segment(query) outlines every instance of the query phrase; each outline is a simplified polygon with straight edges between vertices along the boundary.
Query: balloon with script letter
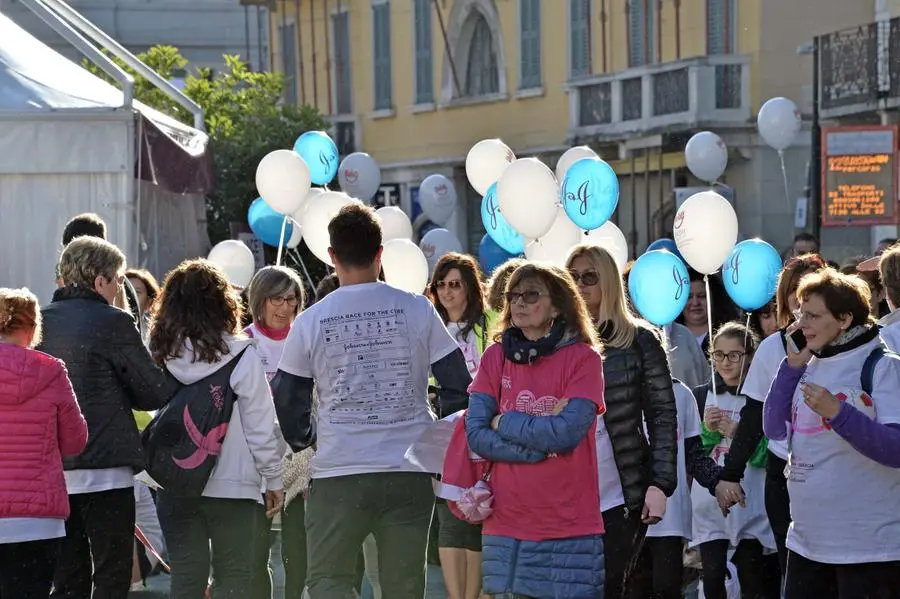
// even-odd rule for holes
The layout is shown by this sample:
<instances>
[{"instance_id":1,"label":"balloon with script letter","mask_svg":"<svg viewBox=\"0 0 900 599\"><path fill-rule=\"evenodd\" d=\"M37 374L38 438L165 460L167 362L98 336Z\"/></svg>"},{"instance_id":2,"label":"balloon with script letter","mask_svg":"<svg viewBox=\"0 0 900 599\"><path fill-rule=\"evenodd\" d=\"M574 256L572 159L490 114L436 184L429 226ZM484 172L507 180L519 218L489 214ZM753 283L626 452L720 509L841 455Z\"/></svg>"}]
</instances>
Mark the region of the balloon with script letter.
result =
<instances>
[{"instance_id":1,"label":"balloon with script letter","mask_svg":"<svg viewBox=\"0 0 900 599\"><path fill-rule=\"evenodd\" d=\"M611 217L617 206L619 195L619 183L615 172L605 161L596 158L585 158L574 163L568 170L562 184L561 199L567 215L580 229L588 231L599 228Z\"/></svg>"},{"instance_id":2,"label":"balloon with script letter","mask_svg":"<svg viewBox=\"0 0 900 599\"><path fill-rule=\"evenodd\" d=\"M784 97L777 97L769 100L762 106L758 114L757 125L760 134L769 146L780 152L789 147L801 129L802 123L802 117L794 102Z\"/></svg>"},{"instance_id":3,"label":"balloon with script letter","mask_svg":"<svg viewBox=\"0 0 900 599\"><path fill-rule=\"evenodd\" d=\"M729 296L738 306L747 311L752 311L763 307L774 297L782 264L781 257L775 248L761 239L749 239L736 245L722 267L722 276L725 288Z\"/></svg>"},{"instance_id":4,"label":"balloon with script letter","mask_svg":"<svg viewBox=\"0 0 900 599\"><path fill-rule=\"evenodd\" d=\"M312 182L317 185L325 185L331 182L337 173L339 153L337 147L328 134L322 131L308 131L300 136L296 141L293 150L307 163Z\"/></svg>"},{"instance_id":5,"label":"balloon with script letter","mask_svg":"<svg viewBox=\"0 0 900 599\"><path fill-rule=\"evenodd\" d=\"M328 191L317 196L307 207L304 213L302 226L306 239L306 243L312 253L325 264L333 266L328 250L330 246L330 239L328 231L328 224L340 211L344 207L358 201L343 193Z\"/></svg>"},{"instance_id":6,"label":"balloon with script letter","mask_svg":"<svg viewBox=\"0 0 900 599\"><path fill-rule=\"evenodd\" d=\"M664 326L674 321L682 312L687 304L690 293L690 281L687 269L683 261L673 254L666 251L657 250L648 252L639 257L632 267L628 280L629 294L635 307L643 318L658 326Z\"/></svg>"},{"instance_id":7,"label":"balloon with script letter","mask_svg":"<svg viewBox=\"0 0 900 599\"><path fill-rule=\"evenodd\" d=\"M728 160L728 150L723 140L717 134L707 131L703 131L692 136L685 147L685 160L690 171L699 179L706 182L713 183L719 179L726 169Z\"/></svg>"},{"instance_id":8,"label":"balloon with script letter","mask_svg":"<svg viewBox=\"0 0 900 599\"><path fill-rule=\"evenodd\" d=\"M480 195L484 195L489 187L498 180L507 166L516 160L516 156L510 148L499 139L486 139L475 144L468 152L465 163L466 173L470 184Z\"/></svg>"},{"instance_id":9,"label":"balloon with script letter","mask_svg":"<svg viewBox=\"0 0 900 599\"><path fill-rule=\"evenodd\" d=\"M569 218L561 207L557 209L557 216L549 231L540 238L527 244L525 248L525 255L530 261L547 262L562 267L572 248L580 243L583 237L583 232Z\"/></svg>"},{"instance_id":10,"label":"balloon with script letter","mask_svg":"<svg viewBox=\"0 0 900 599\"><path fill-rule=\"evenodd\" d=\"M382 243L395 239L411 239L413 232L412 224L409 218L403 210L395 206L386 206L376 210L376 216L380 219L382 231Z\"/></svg>"},{"instance_id":11,"label":"balloon with script letter","mask_svg":"<svg viewBox=\"0 0 900 599\"><path fill-rule=\"evenodd\" d=\"M675 242L684 260L695 270L702 274L707 275L717 272L737 242L738 228L737 217L732 206L724 197L713 191L704 191L693 195L686 200L676 214L673 225Z\"/></svg>"},{"instance_id":12,"label":"balloon with script letter","mask_svg":"<svg viewBox=\"0 0 900 599\"><path fill-rule=\"evenodd\" d=\"M584 235L584 242L600 246L608 251L613 257L621 273L624 269L628 261L629 249L628 242L621 230L612 221L608 221L599 228L593 230Z\"/></svg>"},{"instance_id":13,"label":"balloon with script letter","mask_svg":"<svg viewBox=\"0 0 900 599\"><path fill-rule=\"evenodd\" d=\"M498 184L494 183L489 187L487 192L483 197L481 205L481 218L488 236L507 253L515 255L524 252L525 242L523 236L510 225L501 212L496 192Z\"/></svg>"},{"instance_id":14,"label":"balloon with script letter","mask_svg":"<svg viewBox=\"0 0 900 599\"><path fill-rule=\"evenodd\" d=\"M526 238L535 239L540 238L549 231L557 216L559 203L559 187L552 171L540 161L534 158L517 159L505 169L497 184L497 194L502 214L510 225Z\"/></svg>"},{"instance_id":15,"label":"balloon with script letter","mask_svg":"<svg viewBox=\"0 0 900 599\"><path fill-rule=\"evenodd\" d=\"M421 207L427 218L436 224L441 225L447 224L457 205L457 194L453 182L445 176L440 174L432 174L425 178L420 185L418 198Z\"/></svg>"},{"instance_id":16,"label":"balloon with script letter","mask_svg":"<svg viewBox=\"0 0 900 599\"><path fill-rule=\"evenodd\" d=\"M428 263L421 249L411 241L406 239L394 239L384 243L382 255L382 264L386 282L390 285L411 293L422 294L427 286L429 278L429 268Z\"/></svg>"},{"instance_id":17,"label":"balloon with script letter","mask_svg":"<svg viewBox=\"0 0 900 599\"><path fill-rule=\"evenodd\" d=\"M556 177L559 182L563 181L568 170L571 166L580 160L586 158L598 158L597 154L588 146L575 146L564 152L558 161L555 171Z\"/></svg>"},{"instance_id":18,"label":"balloon with script letter","mask_svg":"<svg viewBox=\"0 0 900 599\"><path fill-rule=\"evenodd\" d=\"M285 217L271 208L262 198L258 198L251 203L248 212L248 224L255 235L265 244L276 247L280 244L283 221ZM289 220L285 227L284 237L285 241L290 240L293 232L293 223Z\"/></svg>"},{"instance_id":19,"label":"balloon with script letter","mask_svg":"<svg viewBox=\"0 0 900 599\"><path fill-rule=\"evenodd\" d=\"M663 250L668 251L681 258L681 255L675 242L674 239L668 238L661 238L653 242L648 246L647 251Z\"/></svg>"},{"instance_id":20,"label":"balloon with script letter","mask_svg":"<svg viewBox=\"0 0 900 599\"><path fill-rule=\"evenodd\" d=\"M518 256L521 254L512 254L508 252L495 242L489 235L485 234L482 239L479 245L479 261L483 272L490 276L493 270L510 259Z\"/></svg>"},{"instance_id":21,"label":"balloon with script letter","mask_svg":"<svg viewBox=\"0 0 900 599\"><path fill-rule=\"evenodd\" d=\"M255 271L255 259L251 250L243 242L236 240L225 240L213 247L208 256L208 260L216 265L224 271L231 285L240 288L244 288L250 283Z\"/></svg>"},{"instance_id":22,"label":"balloon with script letter","mask_svg":"<svg viewBox=\"0 0 900 599\"><path fill-rule=\"evenodd\" d=\"M310 172L305 162L298 156L289 150L276 150L266 155L260 162L257 167L255 178L257 189L261 197L266 198L266 202L273 210L284 215L289 215L302 205L310 189Z\"/></svg>"},{"instance_id":23,"label":"balloon with script letter","mask_svg":"<svg viewBox=\"0 0 900 599\"><path fill-rule=\"evenodd\" d=\"M345 157L341 162L338 172L339 184L345 193L368 204L377 193L381 184L380 166L369 154L362 152L355 152Z\"/></svg>"},{"instance_id":24,"label":"balloon with script letter","mask_svg":"<svg viewBox=\"0 0 900 599\"><path fill-rule=\"evenodd\" d=\"M461 253L463 251L462 244L454 234L448 230L443 228L437 228L429 231L422 237L419 246L426 258L429 266L429 270L432 270L440 258L446 254L452 252L457 252Z\"/></svg>"}]
</instances>

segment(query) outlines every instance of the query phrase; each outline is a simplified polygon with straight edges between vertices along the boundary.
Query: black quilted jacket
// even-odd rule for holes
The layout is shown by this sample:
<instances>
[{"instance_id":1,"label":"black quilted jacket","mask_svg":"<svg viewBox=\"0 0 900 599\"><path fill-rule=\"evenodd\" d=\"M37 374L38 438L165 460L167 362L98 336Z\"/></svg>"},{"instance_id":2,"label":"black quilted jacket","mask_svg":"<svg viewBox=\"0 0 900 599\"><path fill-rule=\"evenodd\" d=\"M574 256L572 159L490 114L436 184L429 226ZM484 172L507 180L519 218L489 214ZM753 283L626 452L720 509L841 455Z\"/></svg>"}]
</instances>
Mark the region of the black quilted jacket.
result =
<instances>
[{"instance_id":1,"label":"black quilted jacket","mask_svg":"<svg viewBox=\"0 0 900 599\"><path fill-rule=\"evenodd\" d=\"M51 304L42 310L43 326L43 339L38 349L64 361L81 410L87 422L89 433L87 445L82 454L64 461L65 470L131 467L138 471L144 468L140 438L131 409L154 410L164 406L181 385L153 363L131 316L109 304L93 290L67 287L56 290Z\"/></svg>"},{"instance_id":2,"label":"black quilted jacket","mask_svg":"<svg viewBox=\"0 0 900 599\"><path fill-rule=\"evenodd\" d=\"M626 509L640 513L647 488L652 485L661 489L667 496L671 496L677 486L677 414L672 381L665 352L659 340L650 329L638 328L634 341L628 348L605 347L603 365L606 411L604 417L624 493ZM646 419L649 441L643 431ZM601 326L601 339L605 332Z\"/></svg>"}]
</instances>

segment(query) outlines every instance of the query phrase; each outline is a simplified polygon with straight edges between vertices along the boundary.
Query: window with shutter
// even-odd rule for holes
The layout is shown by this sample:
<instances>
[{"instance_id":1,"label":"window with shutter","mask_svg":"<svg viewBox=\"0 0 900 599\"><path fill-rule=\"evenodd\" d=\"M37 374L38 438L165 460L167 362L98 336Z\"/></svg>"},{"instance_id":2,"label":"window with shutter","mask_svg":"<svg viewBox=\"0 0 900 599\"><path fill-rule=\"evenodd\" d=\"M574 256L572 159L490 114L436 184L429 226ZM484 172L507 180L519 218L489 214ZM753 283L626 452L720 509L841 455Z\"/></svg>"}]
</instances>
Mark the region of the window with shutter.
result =
<instances>
[{"instance_id":1,"label":"window with shutter","mask_svg":"<svg viewBox=\"0 0 900 599\"><path fill-rule=\"evenodd\" d=\"M431 0L414 0L414 33L415 55L415 103L420 104L434 103L433 82L433 53Z\"/></svg>"},{"instance_id":2,"label":"window with shutter","mask_svg":"<svg viewBox=\"0 0 900 599\"><path fill-rule=\"evenodd\" d=\"M541 86L541 70L542 66L541 53L541 0L520 0L520 89L536 88Z\"/></svg>"},{"instance_id":3,"label":"window with shutter","mask_svg":"<svg viewBox=\"0 0 900 599\"><path fill-rule=\"evenodd\" d=\"M490 27L485 18L478 10L469 18L474 20L470 25L472 29L471 43L468 53L465 82L465 95L471 97L481 96L499 93L499 77L497 56Z\"/></svg>"},{"instance_id":4,"label":"window with shutter","mask_svg":"<svg viewBox=\"0 0 900 599\"><path fill-rule=\"evenodd\" d=\"M654 6L658 0L628 0L629 62L629 67L637 67L652 63L654 59L656 33L655 13Z\"/></svg>"},{"instance_id":5,"label":"window with shutter","mask_svg":"<svg viewBox=\"0 0 900 599\"><path fill-rule=\"evenodd\" d=\"M583 77L591 74L591 41L590 32L591 0L569 0L570 34L570 78Z\"/></svg>"},{"instance_id":6,"label":"window with shutter","mask_svg":"<svg viewBox=\"0 0 900 599\"><path fill-rule=\"evenodd\" d=\"M736 49L735 37L736 29L736 0L707 0L707 55L713 55L734 53Z\"/></svg>"},{"instance_id":7,"label":"window with shutter","mask_svg":"<svg viewBox=\"0 0 900 599\"><path fill-rule=\"evenodd\" d=\"M390 3L386 0L379 0L372 6L373 18L373 46L374 68L374 110L380 110L390 109L392 104L391 58L390 37Z\"/></svg>"},{"instance_id":8,"label":"window with shutter","mask_svg":"<svg viewBox=\"0 0 900 599\"><path fill-rule=\"evenodd\" d=\"M336 114L349 114L353 113L352 102L350 52L349 19L347 11L332 15L333 63L335 82Z\"/></svg>"},{"instance_id":9,"label":"window with shutter","mask_svg":"<svg viewBox=\"0 0 900 599\"><path fill-rule=\"evenodd\" d=\"M282 54L282 70L284 77L284 103L290 105L296 105L298 92L297 76L296 37L296 28L294 23L279 26L279 33L281 38Z\"/></svg>"}]
</instances>

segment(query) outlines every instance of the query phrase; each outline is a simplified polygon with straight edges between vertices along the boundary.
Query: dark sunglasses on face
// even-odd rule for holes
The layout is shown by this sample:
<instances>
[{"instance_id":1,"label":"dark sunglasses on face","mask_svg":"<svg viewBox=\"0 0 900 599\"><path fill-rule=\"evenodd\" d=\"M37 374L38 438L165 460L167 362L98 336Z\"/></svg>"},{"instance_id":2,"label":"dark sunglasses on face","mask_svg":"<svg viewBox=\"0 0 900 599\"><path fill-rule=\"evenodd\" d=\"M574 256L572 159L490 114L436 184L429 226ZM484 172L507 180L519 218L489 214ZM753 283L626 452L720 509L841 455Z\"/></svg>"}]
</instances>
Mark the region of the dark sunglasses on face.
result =
<instances>
[{"instance_id":1,"label":"dark sunglasses on face","mask_svg":"<svg viewBox=\"0 0 900 599\"><path fill-rule=\"evenodd\" d=\"M540 298L544 294L538 291L530 290L531 291L520 292L505 292L506 301L510 304L514 304L520 298L527 304L534 304L538 302Z\"/></svg>"},{"instance_id":2,"label":"dark sunglasses on face","mask_svg":"<svg viewBox=\"0 0 900 599\"><path fill-rule=\"evenodd\" d=\"M570 271L570 274L576 284L581 283L586 286L591 286L596 285L599 281L598 274L594 271L586 271L582 273L579 273L575 271Z\"/></svg>"},{"instance_id":3,"label":"dark sunglasses on face","mask_svg":"<svg viewBox=\"0 0 900 599\"><path fill-rule=\"evenodd\" d=\"M447 288L457 290L462 289L463 285L462 280L454 280L446 281L448 280L443 280L436 283L436 289L442 289Z\"/></svg>"},{"instance_id":4,"label":"dark sunglasses on face","mask_svg":"<svg viewBox=\"0 0 900 599\"><path fill-rule=\"evenodd\" d=\"M744 352L738 351L732 351L727 353L720 351L715 351L712 355L713 359L717 362L722 362L727 358L729 362L736 363L740 361L745 354Z\"/></svg>"},{"instance_id":5,"label":"dark sunglasses on face","mask_svg":"<svg viewBox=\"0 0 900 599\"><path fill-rule=\"evenodd\" d=\"M276 307L280 307L286 302L291 307L296 307L299 302L298 298L295 296L282 297L281 295L276 297L270 297L269 300L272 305Z\"/></svg>"}]
</instances>

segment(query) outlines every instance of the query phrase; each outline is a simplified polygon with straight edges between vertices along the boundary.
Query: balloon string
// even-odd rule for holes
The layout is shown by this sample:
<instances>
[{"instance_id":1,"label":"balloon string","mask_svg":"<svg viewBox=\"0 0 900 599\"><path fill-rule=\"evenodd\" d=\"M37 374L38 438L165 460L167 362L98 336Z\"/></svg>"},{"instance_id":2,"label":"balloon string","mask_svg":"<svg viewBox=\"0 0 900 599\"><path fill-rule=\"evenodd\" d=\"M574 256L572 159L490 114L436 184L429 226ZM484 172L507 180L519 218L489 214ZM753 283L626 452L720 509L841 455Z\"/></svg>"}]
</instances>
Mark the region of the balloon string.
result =
<instances>
[{"instance_id":1,"label":"balloon string","mask_svg":"<svg viewBox=\"0 0 900 599\"><path fill-rule=\"evenodd\" d=\"M711 386L713 393L713 405L717 406L716 380L714 375L716 375L714 363L712 356L714 348L713 343L712 312L710 286L708 275L704 275L704 279L707 302L708 334L709 346L708 358L711 372Z\"/></svg>"},{"instance_id":2,"label":"balloon string","mask_svg":"<svg viewBox=\"0 0 900 599\"><path fill-rule=\"evenodd\" d=\"M783 150L778 150L778 154L780 161L781 170L783 178L784 189L785 193L786 205L790 211L791 205L790 194L788 176L786 170L786 168Z\"/></svg>"},{"instance_id":3,"label":"balloon string","mask_svg":"<svg viewBox=\"0 0 900 599\"><path fill-rule=\"evenodd\" d=\"M285 242L285 238L286 228L287 224L290 219L289 215L283 218L281 229L276 261L276 266L280 266L282 261L282 254Z\"/></svg>"},{"instance_id":4,"label":"balloon string","mask_svg":"<svg viewBox=\"0 0 900 599\"><path fill-rule=\"evenodd\" d=\"M294 249L295 259L297 260L301 267L313 293L314 301L318 301L318 297L316 289L316 285L314 284L300 253L298 249Z\"/></svg>"}]
</instances>

